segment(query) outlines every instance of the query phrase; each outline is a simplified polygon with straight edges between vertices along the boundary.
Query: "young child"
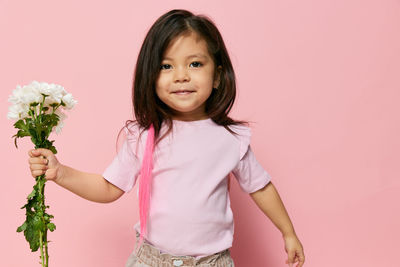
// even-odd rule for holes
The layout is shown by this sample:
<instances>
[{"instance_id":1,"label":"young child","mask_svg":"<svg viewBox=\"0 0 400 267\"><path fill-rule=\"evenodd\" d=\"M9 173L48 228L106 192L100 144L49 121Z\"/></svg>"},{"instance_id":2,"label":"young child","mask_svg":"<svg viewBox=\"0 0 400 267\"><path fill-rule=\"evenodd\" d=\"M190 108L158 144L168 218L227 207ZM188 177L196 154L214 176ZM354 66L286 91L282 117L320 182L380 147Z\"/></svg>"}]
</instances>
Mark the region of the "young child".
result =
<instances>
[{"instance_id":1,"label":"young child","mask_svg":"<svg viewBox=\"0 0 400 267\"><path fill-rule=\"evenodd\" d=\"M133 102L136 120L128 120L124 128L127 137L118 153L102 175L83 172L61 164L50 150L38 149L29 151L31 172L34 177L46 173L46 178L88 200L105 203L114 201L133 188L139 178L139 189L140 221L135 226L137 241L135 249L129 258L126 266L234 266L229 249L232 245L234 229L233 216L230 206L228 177L233 173L243 191L247 192L282 233L288 258L285 263L302 267L305 259L302 247L284 206L268 174L257 161L250 147L251 132L244 122L233 120L228 114L234 102L236 91L234 71L222 38L218 30L211 20L204 16L197 16L186 10L172 10L160 17L150 29L141 48L136 65L133 89Z\"/></svg>"}]
</instances>

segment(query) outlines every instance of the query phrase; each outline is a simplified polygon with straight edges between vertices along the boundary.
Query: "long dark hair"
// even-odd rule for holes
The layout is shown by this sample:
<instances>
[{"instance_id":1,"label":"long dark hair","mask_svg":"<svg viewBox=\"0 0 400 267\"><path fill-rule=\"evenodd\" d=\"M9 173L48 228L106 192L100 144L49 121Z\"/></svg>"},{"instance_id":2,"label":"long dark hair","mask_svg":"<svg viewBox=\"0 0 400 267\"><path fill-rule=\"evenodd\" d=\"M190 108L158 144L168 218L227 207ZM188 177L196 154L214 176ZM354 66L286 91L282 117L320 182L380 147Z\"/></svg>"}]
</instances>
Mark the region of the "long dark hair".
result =
<instances>
[{"instance_id":1,"label":"long dark hair","mask_svg":"<svg viewBox=\"0 0 400 267\"><path fill-rule=\"evenodd\" d=\"M157 19L148 32L141 47L137 61L134 76L132 91L132 101L136 120L127 120L125 126L128 130L131 123L137 123L143 130L147 129L153 124L156 140L156 144L166 135L172 130L172 116L175 112L161 101L157 95L155 88L157 79L160 72L160 67L164 53L171 41L175 38L191 31L197 34L206 41L209 54L212 56L216 70L219 65L221 67L220 82L218 88L214 89L206 102L205 113L217 124L223 126L230 132L236 134L227 126L241 124L249 124L245 121L234 120L228 116L234 102L236 94L236 84L234 71L228 53L221 35L214 23L206 15L195 15L189 11L180 9L175 9L166 13ZM162 137L159 137L161 126L164 121L168 125L168 129Z\"/></svg>"}]
</instances>

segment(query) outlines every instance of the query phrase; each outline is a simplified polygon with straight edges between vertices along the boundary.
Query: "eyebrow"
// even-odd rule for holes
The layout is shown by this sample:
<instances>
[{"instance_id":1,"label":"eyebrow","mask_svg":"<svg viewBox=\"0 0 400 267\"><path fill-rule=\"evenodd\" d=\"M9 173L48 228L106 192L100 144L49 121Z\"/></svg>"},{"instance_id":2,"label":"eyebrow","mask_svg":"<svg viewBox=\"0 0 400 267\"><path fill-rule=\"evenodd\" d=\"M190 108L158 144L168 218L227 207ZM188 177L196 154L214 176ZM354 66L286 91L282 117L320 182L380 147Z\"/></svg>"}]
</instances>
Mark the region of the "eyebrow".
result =
<instances>
[{"instance_id":1,"label":"eyebrow","mask_svg":"<svg viewBox=\"0 0 400 267\"><path fill-rule=\"evenodd\" d=\"M190 55L186 57L188 59L196 57L203 58L207 58L206 56L200 53L196 54ZM172 59L168 57L165 57L162 59L167 60L172 60Z\"/></svg>"}]
</instances>

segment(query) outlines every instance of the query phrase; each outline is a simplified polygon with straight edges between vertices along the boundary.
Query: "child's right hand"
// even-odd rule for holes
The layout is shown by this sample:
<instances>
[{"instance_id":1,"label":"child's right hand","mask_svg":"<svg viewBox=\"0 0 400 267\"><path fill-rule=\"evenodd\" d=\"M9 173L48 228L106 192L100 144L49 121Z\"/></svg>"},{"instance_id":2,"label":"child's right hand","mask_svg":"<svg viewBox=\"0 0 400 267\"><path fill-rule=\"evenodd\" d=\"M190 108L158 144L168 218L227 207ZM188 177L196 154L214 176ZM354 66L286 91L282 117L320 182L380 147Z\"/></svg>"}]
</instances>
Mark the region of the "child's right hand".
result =
<instances>
[{"instance_id":1,"label":"child's right hand","mask_svg":"<svg viewBox=\"0 0 400 267\"><path fill-rule=\"evenodd\" d=\"M61 165L57 159L52 151L44 148L40 148L38 149L33 149L28 152L29 156L30 156L29 161L31 173L34 178L40 175L45 174L45 179L55 181L59 178L60 174L60 169Z\"/></svg>"}]
</instances>

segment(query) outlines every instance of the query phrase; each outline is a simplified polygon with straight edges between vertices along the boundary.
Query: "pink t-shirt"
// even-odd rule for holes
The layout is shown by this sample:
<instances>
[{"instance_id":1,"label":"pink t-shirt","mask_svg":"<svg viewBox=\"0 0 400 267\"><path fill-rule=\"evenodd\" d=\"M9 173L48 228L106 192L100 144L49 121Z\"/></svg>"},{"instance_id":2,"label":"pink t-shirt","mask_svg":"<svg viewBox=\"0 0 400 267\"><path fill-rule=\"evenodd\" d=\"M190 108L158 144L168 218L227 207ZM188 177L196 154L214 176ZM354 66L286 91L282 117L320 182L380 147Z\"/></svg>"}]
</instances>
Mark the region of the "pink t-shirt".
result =
<instances>
[{"instance_id":1,"label":"pink t-shirt","mask_svg":"<svg viewBox=\"0 0 400 267\"><path fill-rule=\"evenodd\" d=\"M153 157L152 186L146 241L164 252L177 256L190 255L198 258L213 254L231 247L233 242L234 226L233 218L227 186L229 173L233 173L243 191L249 193L254 192L262 188L270 182L270 176L257 161L250 147L251 129L245 126L229 126L238 136L233 135L222 126L218 125L209 119L194 121L185 121L173 120L173 131L166 136L155 148ZM130 191L138 179L147 136L147 130L143 132L140 140L138 126L130 126L133 134L129 134L122 147L112 162L103 173L104 178L126 192ZM133 227L140 233L140 221ZM165 132L167 128L163 123L161 134Z\"/></svg>"}]
</instances>

